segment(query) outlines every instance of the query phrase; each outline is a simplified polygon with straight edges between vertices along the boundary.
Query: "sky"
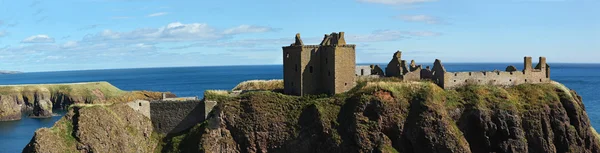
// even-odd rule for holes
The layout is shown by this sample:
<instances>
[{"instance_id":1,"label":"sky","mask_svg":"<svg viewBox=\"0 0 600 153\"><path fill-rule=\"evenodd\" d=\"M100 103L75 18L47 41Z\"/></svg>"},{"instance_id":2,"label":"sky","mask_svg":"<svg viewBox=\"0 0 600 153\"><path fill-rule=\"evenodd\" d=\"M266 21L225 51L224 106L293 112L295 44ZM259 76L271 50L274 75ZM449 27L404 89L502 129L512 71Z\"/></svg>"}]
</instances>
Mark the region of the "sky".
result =
<instances>
[{"instance_id":1,"label":"sky","mask_svg":"<svg viewBox=\"0 0 600 153\"><path fill-rule=\"evenodd\" d=\"M300 1L278 0L220 0L216 1L190 0L0 0L0 70L9 70L29 72L127 68L199 66L234 65L269 65L282 63L282 47L293 43L295 34L300 33L305 44L318 44L326 33L345 31L347 43L356 44L356 63L387 63L396 50L403 51L403 59L414 59L417 63L430 64L437 58L445 62L522 62L524 56L546 56L549 63L599 63L600 56L600 0L304 0Z\"/></svg>"}]
</instances>

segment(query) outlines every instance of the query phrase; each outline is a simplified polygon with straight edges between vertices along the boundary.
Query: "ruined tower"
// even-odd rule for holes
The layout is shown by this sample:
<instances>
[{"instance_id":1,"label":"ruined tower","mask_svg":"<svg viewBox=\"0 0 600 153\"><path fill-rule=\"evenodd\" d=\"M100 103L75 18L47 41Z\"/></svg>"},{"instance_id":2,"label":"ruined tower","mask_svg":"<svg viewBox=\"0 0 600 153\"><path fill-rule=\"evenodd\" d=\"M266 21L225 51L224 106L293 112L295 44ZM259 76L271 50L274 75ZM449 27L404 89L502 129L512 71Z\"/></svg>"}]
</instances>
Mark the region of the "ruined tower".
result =
<instances>
[{"instance_id":1,"label":"ruined tower","mask_svg":"<svg viewBox=\"0 0 600 153\"><path fill-rule=\"evenodd\" d=\"M329 35L325 35L322 41L319 45L304 45L300 37L300 34L296 34L295 42L289 46L283 46L284 85L284 92L287 94L299 95L310 94L328 94L330 95L347 91L351 89L355 86L355 45L351 44L346 44L343 31L338 33L332 33Z\"/></svg>"}]
</instances>

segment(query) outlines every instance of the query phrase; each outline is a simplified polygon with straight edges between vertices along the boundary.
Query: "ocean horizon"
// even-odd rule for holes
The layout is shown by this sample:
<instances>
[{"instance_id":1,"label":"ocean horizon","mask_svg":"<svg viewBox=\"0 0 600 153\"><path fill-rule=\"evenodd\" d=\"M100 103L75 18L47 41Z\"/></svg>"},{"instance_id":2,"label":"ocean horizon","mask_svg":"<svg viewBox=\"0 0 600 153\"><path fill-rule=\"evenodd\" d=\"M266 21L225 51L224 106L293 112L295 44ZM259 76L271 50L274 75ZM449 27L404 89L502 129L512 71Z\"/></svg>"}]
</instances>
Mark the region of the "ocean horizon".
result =
<instances>
[{"instance_id":1,"label":"ocean horizon","mask_svg":"<svg viewBox=\"0 0 600 153\"><path fill-rule=\"evenodd\" d=\"M207 66L185 67L147 68L108 69L98 70L79 70L44 72L32 72L0 75L0 85L70 83L87 82L106 81L123 90L141 90L171 92L181 97L190 96L203 96L203 92L208 89L230 90L242 81L253 80L283 79L282 65L244 65L242 66ZM600 64L554 63L549 63L551 71L551 79L564 84L569 88L575 90L582 98L593 127L600 128L600 97L596 88L600 83ZM31 139L36 129L44 127L50 127L62 116L56 116L46 119L35 119L24 116L22 120L5 122L0 122L0 141L9 143L0 143L0 152L20 152ZM482 71L503 70L510 64L522 70L523 63L443 63L447 71ZM371 63L360 63L356 65L368 65ZM388 64L378 64L383 67Z\"/></svg>"}]
</instances>

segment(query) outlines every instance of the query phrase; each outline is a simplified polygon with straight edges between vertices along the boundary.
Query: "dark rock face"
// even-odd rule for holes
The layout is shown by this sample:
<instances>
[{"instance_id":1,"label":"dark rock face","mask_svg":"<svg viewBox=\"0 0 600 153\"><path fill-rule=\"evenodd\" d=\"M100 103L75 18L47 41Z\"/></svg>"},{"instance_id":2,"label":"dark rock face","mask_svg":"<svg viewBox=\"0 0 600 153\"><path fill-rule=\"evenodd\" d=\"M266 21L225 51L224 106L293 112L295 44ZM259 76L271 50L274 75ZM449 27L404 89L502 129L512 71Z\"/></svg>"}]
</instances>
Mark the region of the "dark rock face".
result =
<instances>
[{"instance_id":1,"label":"dark rock face","mask_svg":"<svg viewBox=\"0 0 600 153\"><path fill-rule=\"evenodd\" d=\"M34 137L23 152L43 152L49 150L59 152L224 152L230 153L247 152L251 153L266 152L307 152L389 153L393 152L414 153L429 153L440 152L447 153L494 152L501 153L524 152L540 153L551 152L574 152L593 153L600 152L600 139L591 127L581 99L576 93L557 83L535 84L525 84L507 88L491 86L467 86L453 90L443 90L434 84L421 82L408 83L384 82L361 85L347 93L331 97L317 96L291 96L273 92L247 92L235 97L210 95L210 98L220 102L205 121L179 133L172 133L163 138L161 143L156 142L159 138L148 137L149 133L155 132L149 120L140 118L133 110L112 106L107 108L101 106L76 108L72 110L51 129L44 128L37 131Z\"/></svg>"},{"instance_id":2,"label":"dark rock face","mask_svg":"<svg viewBox=\"0 0 600 153\"><path fill-rule=\"evenodd\" d=\"M65 152L152 152L158 141L156 138L152 137L152 125L150 119L135 111L124 104L116 104L112 105L102 105L78 107L74 107L51 128L42 128L36 131L34 136L28 145L24 148L23 152L54 152L58 153Z\"/></svg>"},{"instance_id":3,"label":"dark rock face","mask_svg":"<svg viewBox=\"0 0 600 153\"><path fill-rule=\"evenodd\" d=\"M215 112L203 129L195 132L201 132L199 152L403 152L407 153L452 152L600 152L599 138L592 131L589 120L579 96L574 91L565 91L551 84L539 85L527 85L505 89L494 87L480 87L445 91L432 85L413 89L401 88L403 92L380 90L349 93L348 99L339 97L311 100L304 98L297 99L276 94L250 93L238 99L221 103L215 108ZM293 103L282 106L274 98Z\"/></svg>"}]
</instances>

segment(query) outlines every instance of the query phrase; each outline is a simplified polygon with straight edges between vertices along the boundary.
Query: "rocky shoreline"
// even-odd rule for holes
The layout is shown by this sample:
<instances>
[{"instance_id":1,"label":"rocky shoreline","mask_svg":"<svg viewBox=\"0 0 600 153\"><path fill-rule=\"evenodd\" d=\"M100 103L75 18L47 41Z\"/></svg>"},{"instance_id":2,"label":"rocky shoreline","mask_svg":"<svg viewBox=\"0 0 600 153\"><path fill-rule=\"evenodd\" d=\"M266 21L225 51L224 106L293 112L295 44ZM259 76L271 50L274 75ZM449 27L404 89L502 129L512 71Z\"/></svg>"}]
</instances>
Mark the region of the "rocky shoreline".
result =
<instances>
[{"instance_id":1,"label":"rocky shoreline","mask_svg":"<svg viewBox=\"0 0 600 153\"><path fill-rule=\"evenodd\" d=\"M143 99L148 100L155 99L159 99L163 96L161 92L138 91L123 91L106 82L91 82L87 83L59 84L43 84L21 85L14 85L0 86L0 121L5 121L20 120L23 113L30 117L39 118L47 118L52 116L53 110L60 109L66 109L73 104L95 104L121 102L136 99Z\"/></svg>"}]
</instances>

